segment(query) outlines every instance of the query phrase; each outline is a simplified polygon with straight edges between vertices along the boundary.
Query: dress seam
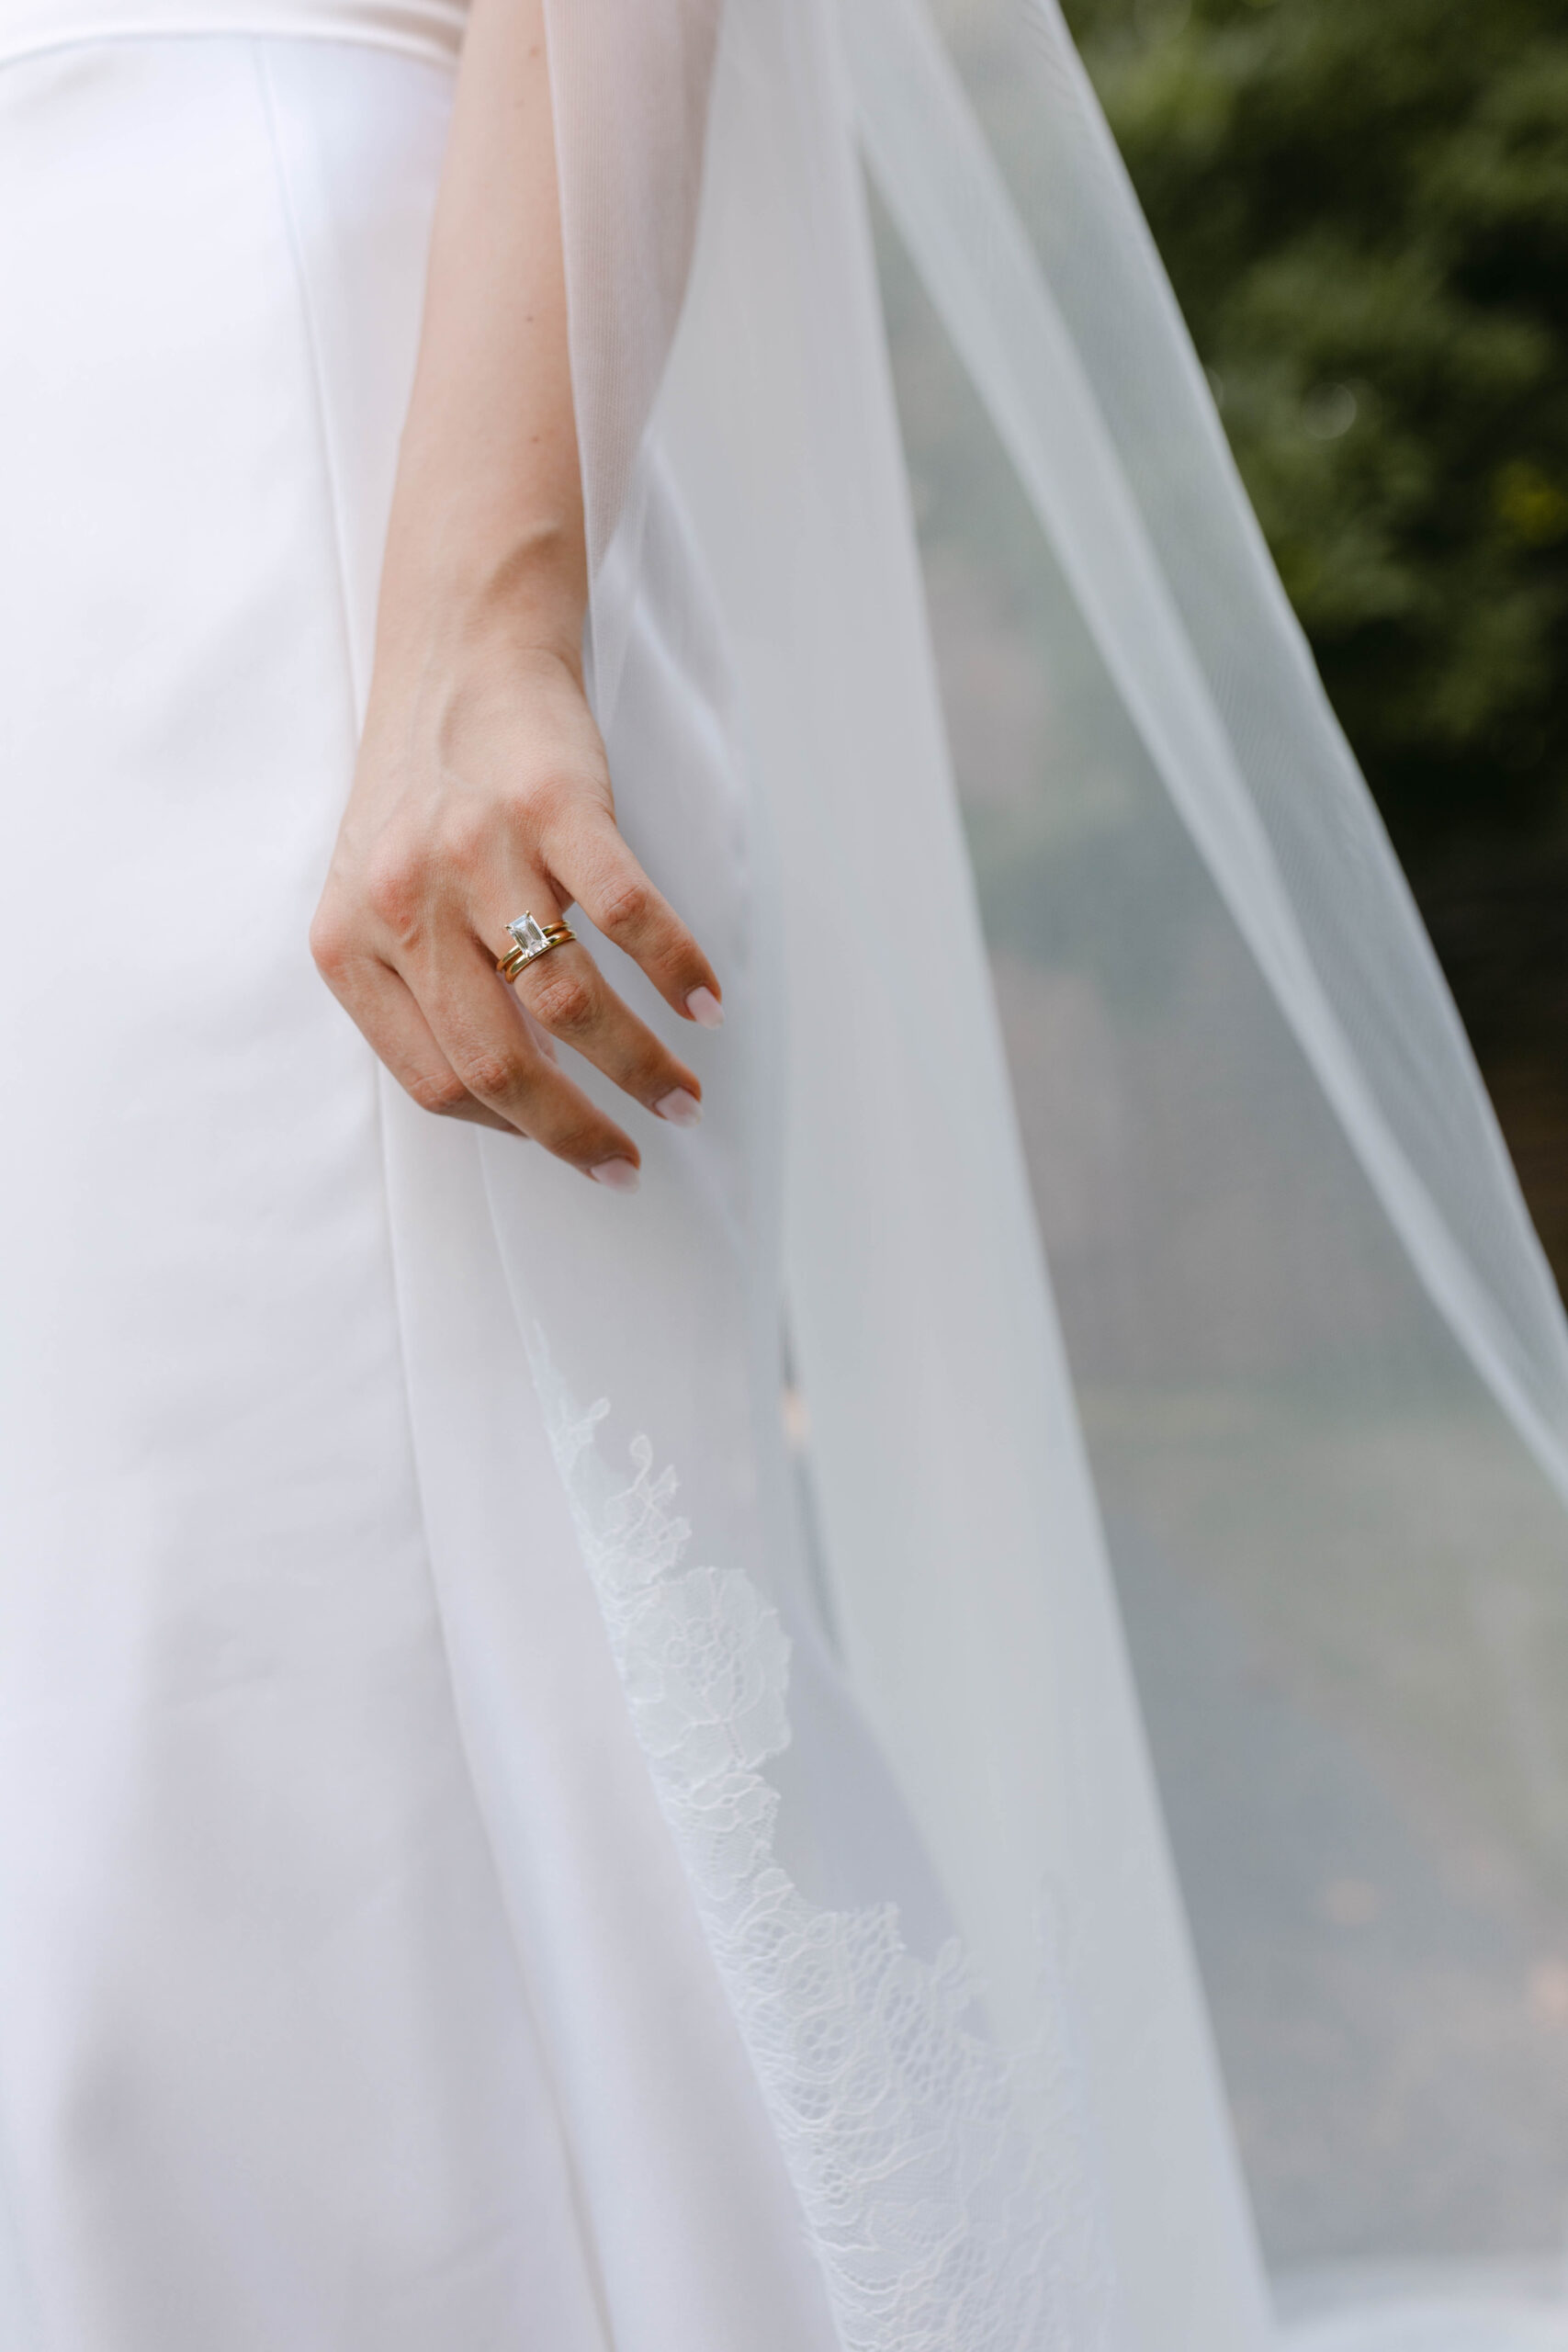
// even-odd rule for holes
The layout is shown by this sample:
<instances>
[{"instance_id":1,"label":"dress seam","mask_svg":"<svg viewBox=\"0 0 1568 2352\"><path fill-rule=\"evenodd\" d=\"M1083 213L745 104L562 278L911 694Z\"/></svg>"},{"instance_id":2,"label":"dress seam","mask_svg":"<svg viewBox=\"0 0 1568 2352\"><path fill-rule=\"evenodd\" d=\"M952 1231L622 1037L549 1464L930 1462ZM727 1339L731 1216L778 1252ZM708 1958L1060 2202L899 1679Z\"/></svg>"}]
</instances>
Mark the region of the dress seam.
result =
<instances>
[{"instance_id":1,"label":"dress seam","mask_svg":"<svg viewBox=\"0 0 1568 2352\"><path fill-rule=\"evenodd\" d=\"M319 455L327 489L338 619L351 707L349 739L357 749L363 682L358 675L350 611L346 537L341 486L328 416L320 338L277 119L276 99L265 48L267 36L245 35L252 54L303 332Z\"/></svg>"},{"instance_id":2,"label":"dress seam","mask_svg":"<svg viewBox=\"0 0 1568 2352\"><path fill-rule=\"evenodd\" d=\"M79 49L164 42L233 40L254 48L264 41L307 42L319 47L341 46L400 56L450 74L456 68L458 51L434 40L402 40L372 31L283 21L275 26L167 23L141 26L86 25L14 47L0 47L0 72Z\"/></svg>"},{"instance_id":3,"label":"dress seam","mask_svg":"<svg viewBox=\"0 0 1568 2352\"><path fill-rule=\"evenodd\" d=\"M489 1860L492 1888L508 1945L519 1999L537 2029L524 1960L512 1922L499 1852L478 1789L452 1664L415 1434L416 1422L407 1341L403 1286L393 1227L384 1089L390 1080L373 1057L370 1074L382 1213L382 1237L396 1340L405 1457L418 1516L424 1572L456 1736L468 1781L475 1820ZM347 695L351 744L356 747L359 732L359 697L354 654L344 507L333 456L321 347L276 116L276 103L263 43L271 36L246 36L251 47L307 353L316 435L332 526L330 537ZM572 2204L577 2209L583 2262L606 2352L615 2352L595 2234L586 2223L581 2175L548 2062L543 2070L550 2086L561 2155L570 2178Z\"/></svg>"}]
</instances>

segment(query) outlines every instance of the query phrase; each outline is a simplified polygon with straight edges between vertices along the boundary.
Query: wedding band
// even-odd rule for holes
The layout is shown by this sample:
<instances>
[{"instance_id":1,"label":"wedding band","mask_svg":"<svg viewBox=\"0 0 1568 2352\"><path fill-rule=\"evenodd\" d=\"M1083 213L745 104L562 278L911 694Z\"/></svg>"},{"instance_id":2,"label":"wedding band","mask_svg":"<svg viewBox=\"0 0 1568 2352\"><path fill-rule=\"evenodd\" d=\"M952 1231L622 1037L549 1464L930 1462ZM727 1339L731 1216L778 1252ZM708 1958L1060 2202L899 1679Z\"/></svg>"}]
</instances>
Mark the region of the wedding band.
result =
<instances>
[{"instance_id":1,"label":"wedding band","mask_svg":"<svg viewBox=\"0 0 1568 2352\"><path fill-rule=\"evenodd\" d=\"M573 941L576 935L563 921L541 926L530 913L525 913L506 926L513 944L498 959L497 969L508 982L513 981L522 970L557 946Z\"/></svg>"}]
</instances>

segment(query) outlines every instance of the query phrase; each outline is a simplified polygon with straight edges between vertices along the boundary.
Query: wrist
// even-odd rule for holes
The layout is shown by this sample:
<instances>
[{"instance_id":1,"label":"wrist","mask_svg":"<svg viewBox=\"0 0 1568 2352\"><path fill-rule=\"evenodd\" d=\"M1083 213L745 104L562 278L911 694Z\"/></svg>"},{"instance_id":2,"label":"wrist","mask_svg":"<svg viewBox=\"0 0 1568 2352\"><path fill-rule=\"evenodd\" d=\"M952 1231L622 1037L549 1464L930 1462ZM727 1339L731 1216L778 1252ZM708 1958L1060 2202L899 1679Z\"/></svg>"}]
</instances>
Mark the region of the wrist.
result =
<instances>
[{"instance_id":1,"label":"wrist","mask_svg":"<svg viewBox=\"0 0 1568 2352\"><path fill-rule=\"evenodd\" d=\"M581 513L567 517L543 516L502 527L491 514L471 521L454 511L442 515L434 527L427 511L411 521L395 514L388 541L378 623L378 658L399 667L475 653L536 653L560 661L581 677L582 637L587 606L587 576Z\"/></svg>"}]
</instances>

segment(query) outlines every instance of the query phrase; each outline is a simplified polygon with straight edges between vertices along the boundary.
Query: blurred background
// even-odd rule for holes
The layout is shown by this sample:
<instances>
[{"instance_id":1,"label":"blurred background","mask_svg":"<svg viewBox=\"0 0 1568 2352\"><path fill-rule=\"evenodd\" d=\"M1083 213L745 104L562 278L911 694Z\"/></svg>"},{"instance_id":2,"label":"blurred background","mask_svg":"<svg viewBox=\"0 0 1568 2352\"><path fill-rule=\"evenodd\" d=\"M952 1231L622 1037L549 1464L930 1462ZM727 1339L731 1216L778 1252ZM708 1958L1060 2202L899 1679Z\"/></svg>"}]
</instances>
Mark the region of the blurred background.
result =
<instances>
[{"instance_id":1,"label":"blurred background","mask_svg":"<svg viewBox=\"0 0 1568 2352\"><path fill-rule=\"evenodd\" d=\"M1568 1542L1563 1510L1431 1310L1125 721L1043 536L886 222L880 261L943 688L1036 1196L1098 1478L1158 1773L1267 2256L1287 2307L1308 2311L1404 2279L1560 2287L1568 2233ZM1560 1283L1568 1269L1568 6L1554 0L1068 0L1068 17L1152 226L1283 582L1431 931ZM1024 211L1041 172L1024 9L1010 0L939 0L943 31Z\"/></svg>"},{"instance_id":2,"label":"blurred background","mask_svg":"<svg viewBox=\"0 0 1568 2352\"><path fill-rule=\"evenodd\" d=\"M1411 880L1461 1007L1560 1283L1568 1268L1568 8L1554 0L1076 0L1067 11L1207 368L1225 428L1286 587Z\"/></svg>"}]
</instances>

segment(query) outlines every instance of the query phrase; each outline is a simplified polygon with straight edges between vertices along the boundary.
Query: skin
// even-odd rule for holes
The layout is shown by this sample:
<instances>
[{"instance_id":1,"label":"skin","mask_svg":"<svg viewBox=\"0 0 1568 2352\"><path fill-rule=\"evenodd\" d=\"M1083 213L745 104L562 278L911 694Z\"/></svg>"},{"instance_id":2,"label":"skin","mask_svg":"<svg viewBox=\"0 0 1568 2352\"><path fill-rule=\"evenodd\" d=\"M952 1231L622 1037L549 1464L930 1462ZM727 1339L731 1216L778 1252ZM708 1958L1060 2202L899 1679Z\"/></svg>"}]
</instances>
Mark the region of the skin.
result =
<instances>
[{"instance_id":1,"label":"skin","mask_svg":"<svg viewBox=\"0 0 1568 2352\"><path fill-rule=\"evenodd\" d=\"M525 1136L613 1189L632 1189L640 1157L632 1132L593 1105L555 1056L556 1040L576 1048L645 1110L688 1125L699 1116L699 1080L616 996L580 943L556 948L507 986L494 968L511 920L526 910L547 924L577 903L684 1018L717 1025L720 987L710 963L619 836L604 749L582 690L581 645L587 591L581 485L569 371L565 287L541 0L474 0L434 230L421 352L401 449L383 577L372 685L360 757L310 940L318 968L380 1058L415 1101L431 1112Z\"/></svg>"}]
</instances>

